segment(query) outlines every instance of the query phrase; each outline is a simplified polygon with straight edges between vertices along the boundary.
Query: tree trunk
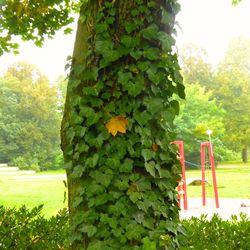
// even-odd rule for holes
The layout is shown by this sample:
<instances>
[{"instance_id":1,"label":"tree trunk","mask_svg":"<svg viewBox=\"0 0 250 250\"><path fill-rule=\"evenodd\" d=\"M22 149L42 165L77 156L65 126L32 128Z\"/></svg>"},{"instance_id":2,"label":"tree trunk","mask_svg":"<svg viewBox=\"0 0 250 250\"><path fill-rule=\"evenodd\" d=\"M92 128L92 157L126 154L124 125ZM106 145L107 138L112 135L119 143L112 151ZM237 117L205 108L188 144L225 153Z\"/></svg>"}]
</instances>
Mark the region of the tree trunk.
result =
<instances>
[{"instance_id":1,"label":"tree trunk","mask_svg":"<svg viewBox=\"0 0 250 250\"><path fill-rule=\"evenodd\" d=\"M242 161L245 163L247 163L248 159L248 152L247 147L246 147L242 149Z\"/></svg>"},{"instance_id":2,"label":"tree trunk","mask_svg":"<svg viewBox=\"0 0 250 250\"><path fill-rule=\"evenodd\" d=\"M174 150L170 144L174 137L172 126L174 117L178 112L178 103L172 97L174 93L184 97L183 87L176 55L171 51L174 41L172 37L174 18L178 5L176 1L167 1L125 0L115 1L91 0L81 6L81 14L79 19L68 87L61 133L62 142L61 144L67 168L68 192L68 200L72 231L70 239L72 249L140 249L148 244L154 244L156 249L175 248L179 245L178 237L182 231L178 217L178 208L175 189L179 178L180 169Z\"/></svg>"}]
</instances>

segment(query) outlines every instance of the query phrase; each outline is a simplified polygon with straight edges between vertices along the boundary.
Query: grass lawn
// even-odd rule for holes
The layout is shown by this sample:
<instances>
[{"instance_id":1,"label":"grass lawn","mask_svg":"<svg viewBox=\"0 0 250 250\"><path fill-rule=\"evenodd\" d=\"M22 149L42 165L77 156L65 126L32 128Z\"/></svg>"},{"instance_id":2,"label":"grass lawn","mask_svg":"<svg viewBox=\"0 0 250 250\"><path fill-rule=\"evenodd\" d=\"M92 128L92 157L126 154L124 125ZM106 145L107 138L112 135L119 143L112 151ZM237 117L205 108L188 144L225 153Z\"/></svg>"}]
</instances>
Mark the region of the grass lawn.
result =
<instances>
[{"instance_id":1,"label":"grass lawn","mask_svg":"<svg viewBox=\"0 0 250 250\"><path fill-rule=\"evenodd\" d=\"M58 210L67 206L67 202L63 202L65 189L63 182L64 174L65 174L64 170L58 170L54 171L50 171L38 173L34 175L24 176L0 176L0 205L11 207L19 207L24 204L29 208L31 208L40 204L44 204L44 207L43 211L46 217L49 217L56 214ZM219 197L220 198L246 198L250 199L250 166L231 168L226 168L226 166L222 166L216 169ZM201 197L201 186L189 186L187 188L188 197ZM207 197L213 197L212 177L211 170L206 170L206 177L208 181L207 188ZM201 170L190 170L186 172L187 178L201 178Z\"/></svg>"},{"instance_id":2,"label":"grass lawn","mask_svg":"<svg viewBox=\"0 0 250 250\"><path fill-rule=\"evenodd\" d=\"M44 208L43 211L45 216L49 217L56 214L58 210L67 206L67 202L64 202L64 195L65 189L62 176L58 177L54 174L63 174L66 172L62 171L51 171L40 173L33 175L24 175L26 176L18 175L0 176L0 205L3 205L7 207L19 207L24 204L29 208L32 208L40 204L44 204ZM52 177L55 176L55 178Z\"/></svg>"},{"instance_id":3,"label":"grass lawn","mask_svg":"<svg viewBox=\"0 0 250 250\"><path fill-rule=\"evenodd\" d=\"M239 198L250 199L250 167L248 166L233 168L227 165L223 164L216 169L216 173L217 181L218 188L219 198ZM206 180L209 182L206 186L206 191L207 197L214 197L212 181L212 174L211 170L206 170ZM187 193L188 197L201 197L201 186L195 186L187 185ZM189 170L185 173L187 178L201 178L201 170Z\"/></svg>"}]
</instances>

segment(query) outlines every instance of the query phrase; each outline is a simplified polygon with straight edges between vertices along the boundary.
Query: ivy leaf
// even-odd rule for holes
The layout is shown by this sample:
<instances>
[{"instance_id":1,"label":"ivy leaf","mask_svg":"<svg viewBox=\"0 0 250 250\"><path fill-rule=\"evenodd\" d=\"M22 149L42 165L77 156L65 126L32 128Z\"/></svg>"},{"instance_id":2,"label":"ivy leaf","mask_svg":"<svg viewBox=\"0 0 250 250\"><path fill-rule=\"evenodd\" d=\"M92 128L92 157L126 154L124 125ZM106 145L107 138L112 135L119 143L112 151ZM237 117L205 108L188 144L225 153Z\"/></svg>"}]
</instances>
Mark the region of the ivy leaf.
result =
<instances>
[{"instance_id":1,"label":"ivy leaf","mask_svg":"<svg viewBox=\"0 0 250 250\"><path fill-rule=\"evenodd\" d=\"M139 38L137 37L125 35L124 35L122 36L121 37L121 42L124 46L128 48L132 48L136 47L139 43Z\"/></svg>"},{"instance_id":2,"label":"ivy leaf","mask_svg":"<svg viewBox=\"0 0 250 250\"><path fill-rule=\"evenodd\" d=\"M102 55L107 54L108 54L108 52L112 51L114 46L114 42L113 44L112 40L105 39L107 40L97 40L96 43L95 48L97 53Z\"/></svg>"},{"instance_id":3,"label":"ivy leaf","mask_svg":"<svg viewBox=\"0 0 250 250\"><path fill-rule=\"evenodd\" d=\"M159 58L160 52L158 48L147 48L144 52L144 56L150 60L157 60Z\"/></svg>"},{"instance_id":4,"label":"ivy leaf","mask_svg":"<svg viewBox=\"0 0 250 250\"><path fill-rule=\"evenodd\" d=\"M144 159L146 162L154 158L155 156L155 152L150 149L143 149L142 151L142 155Z\"/></svg>"},{"instance_id":5,"label":"ivy leaf","mask_svg":"<svg viewBox=\"0 0 250 250\"><path fill-rule=\"evenodd\" d=\"M97 228L95 226L91 225L84 224L79 230L85 233L87 233L88 236L91 237L97 232Z\"/></svg>"},{"instance_id":6,"label":"ivy leaf","mask_svg":"<svg viewBox=\"0 0 250 250\"><path fill-rule=\"evenodd\" d=\"M91 157L87 158L86 163L85 161L85 166L90 168L94 168L97 164L99 159L99 155L96 153Z\"/></svg>"},{"instance_id":7,"label":"ivy leaf","mask_svg":"<svg viewBox=\"0 0 250 250\"><path fill-rule=\"evenodd\" d=\"M130 199L133 203L135 203L142 198L142 195L138 192L128 192L128 195Z\"/></svg>"},{"instance_id":8,"label":"ivy leaf","mask_svg":"<svg viewBox=\"0 0 250 250\"><path fill-rule=\"evenodd\" d=\"M172 23L173 21L173 19L170 13L169 13L163 8L161 8L162 12L162 17L161 22L166 25Z\"/></svg>"},{"instance_id":9,"label":"ivy leaf","mask_svg":"<svg viewBox=\"0 0 250 250\"><path fill-rule=\"evenodd\" d=\"M148 123L148 122L151 118L152 116L147 112L146 111L142 112L137 111L137 112L134 113L134 119L141 125L139 126L143 126Z\"/></svg>"},{"instance_id":10,"label":"ivy leaf","mask_svg":"<svg viewBox=\"0 0 250 250\"><path fill-rule=\"evenodd\" d=\"M155 152L159 149L159 145L155 143L153 143L151 147L154 152L155 150Z\"/></svg>"},{"instance_id":11,"label":"ivy leaf","mask_svg":"<svg viewBox=\"0 0 250 250\"><path fill-rule=\"evenodd\" d=\"M72 178L77 178L81 177L83 173L85 170L85 166L79 165L76 166L76 168L75 166L71 175Z\"/></svg>"},{"instance_id":12,"label":"ivy leaf","mask_svg":"<svg viewBox=\"0 0 250 250\"><path fill-rule=\"evenodd\" d=\"M173 38L164 32L159 32L158 35L158 39L160 40L162 48L164 52L167 52L171 50L171 47L175 42Z\"/></svg>"},{"instance_id":13,"label":"ivy leaf","mask_svg":"<svg viewBox=\"0 0 250 250\"><path fill-rule=\"evenodd\" d=\"M147 172L152 176L155 177L156 176L155 173L155 163L152 161L148 162L150 163L145 163L145 167Z\"/></svg>"},{"instance_id":14,"label":"ivy leaf","mask_svg":"<svg viewBox=\"0 0 250 250\"><path fill-rule=\"evenodd\" d=\"M156 39L157 38L158 28L156 24L153 24L149 25L146 29L142 30L142 36L148 40Z\"/></svg>"},{"instance_id":15,"label":"ivy leaf","mask_svg":"<svg viewBox=\"0 0 250 250\"><path fill-rule=\"evenodd\" d=\"M105 50L102 54L103 54L103 58L100 62L100 68L103 68L109 65L110 63L115 61L119 59L122 55L122 54L118 52L120 51L114 50L110 50L107 52L107 54Z\"/></svg>"},{"instance_id":16,"label":"ivy leaf","mask_svg":"<svg viewBox=\"0 0 250 250\"><path fill-rule=\"evenodd\" d=\"M82 79L85 80L95 80L93 81L97 80L98 74L98 68L96 67L94 67L90 69L87 69L84 71Z\"/></svg>"},{"instance_id":17,"label":"ivy leaf","mask_svg":"<svg viewBox=\"0 0 250 250\"><path fill-rule=\"evenodd\" d=\"M84 87L83 86L82 91L84 95L99 96L97 95L99 94L97 89L96 88L91 86L92 87Z\"/></svg>"},{"instance_id":18,"label":"ivy leaf","mask_svg":"<svg viewBox=\"0 0 250 250\"><path fill-rule=\"evenodd\" d=\"M88 118L89 117L93 116L95 113L94 109L93 109L89 107L81 107L80 110L81 108L81 112L80 112L83 116Z\"/></svg>"},{"instance_id":19,"label":"ivy leaf","mask_svg":"<svg viewBox=\"0 0 250 250\"><path fill-rule=\"evenodd\" d=\"M179 115L180 108L179 103L177 100L173 100L170 102L170 106L176 111L176 115Z\"/></svg>"},{"instance_id":20,"label":"ivy leaf","mask_svg":"<svg viewBox=\"0 0 250 250\"><path fill-rule=\"evenodd\" d=\"M76 197L75 198L73 203L73 207L75 208L80 205L83 201L83 197L79 196L78 196Z\"/></svg>"},{"instance_id":21,"label":"ivy leaf","mask_svg":"<svg viewBox=\"0 0 250 250\"><path fill-rule=\"evenodd\" d=\"M130 173L132 171L133 167L133 161L130 159L125 159L124 163L120 166L120 172Z\"/></svg>"},{"instance_id":22,"label":"ivy leaf","mask_svg":"<svg viewBox=\"0 0 250 250\"><path fill-rule=\"evenodd\" d=\"M124 133L126 133L126 128L128 124L128 120L123 116L114 116L116 117L112 117L105 125L105 126L108 130L108 132L112 134L114 136L116 136L117 132Z\"/></svg>"},{"instance_id":23,"label":"ivy leaf","mask_svg":"<svg viewBox=\"0 0 250 250\"><path fill-rule=\"evenodd\" d=\"M88 247L88 250L107 250L110 248L102 241L91 241Z\"/></svg>"},{"instance_id":24,"label":"ivy leaf","mask_svg":"<svg viewBox=\"0 0 250 250\"><path fill-rule=\"evenodd\" d=\"M151 99L147 99L145 100L145 104L146 106L148 111L153 115L161 111L163 107L163 100L160 98L149 98Z\"/></svg>"},{"instance_id":25,"label":"ivy leaf","mask_svg":"<svg viewBox=\"0 0 250 250\"><path fill-rule=\"evenodd\" d=\"M138 26L134 23L131 23L127 21L125 21L125 26L124 24L125 30L129 33L130 33L136 29L137 27Z\"/></svg>"}]
</instances>

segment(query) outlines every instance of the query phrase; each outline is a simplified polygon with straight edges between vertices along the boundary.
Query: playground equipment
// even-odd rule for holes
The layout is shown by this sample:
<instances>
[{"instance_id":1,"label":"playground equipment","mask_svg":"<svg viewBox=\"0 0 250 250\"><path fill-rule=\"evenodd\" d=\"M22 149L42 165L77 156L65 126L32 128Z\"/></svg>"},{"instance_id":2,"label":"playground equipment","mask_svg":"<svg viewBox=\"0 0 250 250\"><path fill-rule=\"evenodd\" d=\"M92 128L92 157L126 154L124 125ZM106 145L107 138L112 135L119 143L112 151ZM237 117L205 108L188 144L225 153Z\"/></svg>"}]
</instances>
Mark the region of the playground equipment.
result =
<instances>
[{"instance_id":1,"label":"playground equipment","mask_svg":"<svg viewBox=\"0 0 250 250\"><path fill-rule=\"evenodd\" d=\"M174 144L178 146L178 157L181 163L182 169L182 177L180 181L179 180L178 189L178 194L179 207L181 207L181 198L183 195L183 204L184 210L187 210L188 208L187 198L186 183L186 176L185 171L186 173L185 166L184 149L184 145L183 141L173 141L172 144Z\"/></svg>"},{"instance_id":2,"label":"playground equipment","mask_svg":"<svg viewBox=\"0 0 250 250\"><path fill-rule=\"evenodd\" d=\"M218 194L216 177L215 168L214 157L212 145L211 141L207 142L201 143L201 162L202 180L202 203L204 207L206 204L206 186L205 188L206 182L205 178L206 154L206 150L208 151L210 163L212 174L213 183L214 195L215 200L216 208L219 208L219 203Z\"/></svg>"},{"instance_id":3,"label":"playground equipment","mask_svg":"<svg viewBox=\"0 0 250 250\"><path fill-rule=\"evenodd\" d=\"M205 173L206 169L207 155L209 155L209 160L212 173L213 185L214 193L216 208L219 208L219 202L216 177L215 168L215 167L213 150L211 140L210 138L209 142L205 142L201 143L201 164L202 186L202 205L205 206L206 204L206 189L205 185L206 185ZM188 209L187 193L186 182L186 175L185 162L184 149L184 145L183 141L177 140L178 141L173 141L172 144L174 144L178 146L178 157L181 163L182 169L182 176L180 182L179 180L178 189L178 197L179 207L181 207L181 200L183 196L183 206L184 210Z\"/></svg>"}]
</instances>

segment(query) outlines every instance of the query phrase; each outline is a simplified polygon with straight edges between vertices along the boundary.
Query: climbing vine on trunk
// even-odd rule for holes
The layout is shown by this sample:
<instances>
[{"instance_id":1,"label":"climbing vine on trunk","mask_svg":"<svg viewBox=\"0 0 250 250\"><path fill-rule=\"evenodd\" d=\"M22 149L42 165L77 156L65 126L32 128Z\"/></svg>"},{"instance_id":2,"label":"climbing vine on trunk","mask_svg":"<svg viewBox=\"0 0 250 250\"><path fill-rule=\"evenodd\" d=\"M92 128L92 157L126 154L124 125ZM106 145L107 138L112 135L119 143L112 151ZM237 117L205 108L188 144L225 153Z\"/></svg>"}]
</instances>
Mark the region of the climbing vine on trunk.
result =
<instances>
[{"instance_id":1,"label":"climbing vine on trunk","mask_svg":"<svg viewBox=\"0 0 250 250\"><path fill-rule=\"evenodd\" d=\"M179 168L174 149L169 144L175 138L172 126L174 118L178 113L179 106L172 96L176 94L184 99L184 89L176 54L173 52L174 40L174 16L180 8L176 0L162 1L139 0L103 1L89 1L81 6L81 14L78 26L78 36L85 40L82 57L77 56L72 58L72 69L70 74L64 120L62 124L62 146L67 164L67 171L69 186L69 205L71 216L72 233L71 238L73 249L142 249L143 241L148 239L156 244L156 249L177 248L179 243L177 236L183 232L178 219L178 208L175 189L179 178Z\"/></svg>"}]
</instances>

